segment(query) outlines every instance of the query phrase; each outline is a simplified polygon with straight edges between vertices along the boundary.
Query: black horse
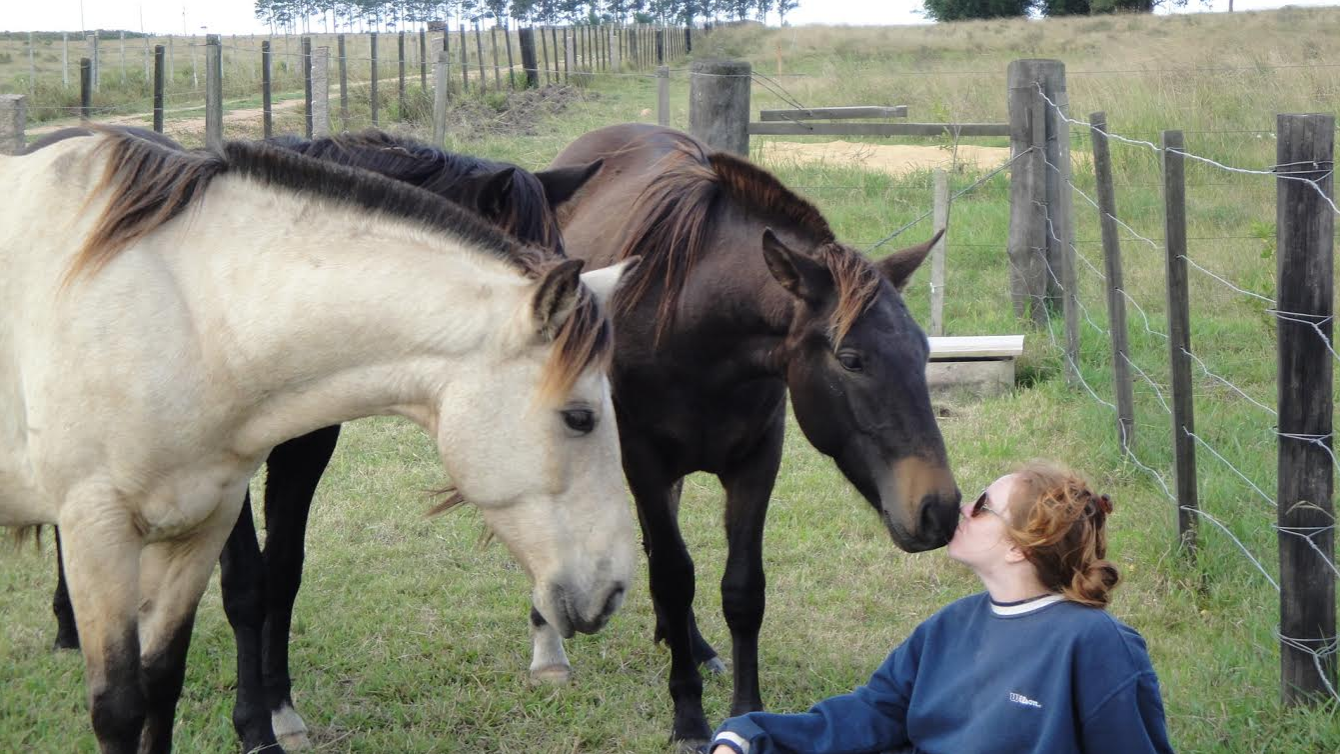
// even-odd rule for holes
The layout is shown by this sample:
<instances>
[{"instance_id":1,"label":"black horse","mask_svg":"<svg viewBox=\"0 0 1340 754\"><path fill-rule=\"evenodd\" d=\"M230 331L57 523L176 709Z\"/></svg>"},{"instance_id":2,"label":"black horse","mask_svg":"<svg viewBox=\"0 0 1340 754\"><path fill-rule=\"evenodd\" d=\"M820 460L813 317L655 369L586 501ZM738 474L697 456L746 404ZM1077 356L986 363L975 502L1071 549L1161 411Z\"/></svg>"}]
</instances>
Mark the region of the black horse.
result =
<instances>
[{"instance_id":1,"label":"black horse","mask_svg":"<svg viewBox=\"0 0 1340 754\"><path fill-rule=\"evenodd\" d=\"M293 607L301 580L306 525L314 492L337 444L340 426L324 428L276 446L268 457L263 511L267 536L264 551L259 548L249 496L220 557L223 603L236 637L238 656L238 687L233 719L244 750L278 751L276 736L295 748L306 743L306 726L292 707L288 649ZM600 162L533 173L513 165L452 153L376 130L311 141L285 135L269 140L273 146L395 177L472 209L517 238L562 254L563 245L555 210L600 169ZM62 570L52 604L58 623L56 648L78 648L78 637ZM45 136L29 148L29 152L64 139L89 135L92 131L75 127ZM139 127L118 128L137 137L178 149L183 148L168 137Z\"/></svg>"},{"instance_id":2,"label":"black horse","mask_svg":"<svg viewBox=\"0 0 1340 754\"><path fill-rule=\"evenodd\" d=\"M698 632L691 607L695 589L693 564L679 530L677 516L682 478L695 470L716 474L726 491L727 564L721 585L723 610L732 635L734 683L732 715L762 708L757 675L757 641L764 611L763 535L765 514L781 458L787 392L800 428L815 447L828 456L882 518L895 543L910 553L943 546L955 528L960 498L931 406L925 376L928 342L898 294L936 239L873 262L836 240L820 212L765 171L742 159L710 150L687 133L631 123L586 133L563 151L552 166L574 168L603 158L604 168L559 214L569 247L596 267L636 255L642 263L614 296L616 341L612 379L625 473L636 501L648 558L658 637L668 641L672 658L669 688L675 707L672 738L695 743L709 736L697 663L720 661ZM531 611L537 663L563 663L560 638Z\"/></svg>"}]
</instances>

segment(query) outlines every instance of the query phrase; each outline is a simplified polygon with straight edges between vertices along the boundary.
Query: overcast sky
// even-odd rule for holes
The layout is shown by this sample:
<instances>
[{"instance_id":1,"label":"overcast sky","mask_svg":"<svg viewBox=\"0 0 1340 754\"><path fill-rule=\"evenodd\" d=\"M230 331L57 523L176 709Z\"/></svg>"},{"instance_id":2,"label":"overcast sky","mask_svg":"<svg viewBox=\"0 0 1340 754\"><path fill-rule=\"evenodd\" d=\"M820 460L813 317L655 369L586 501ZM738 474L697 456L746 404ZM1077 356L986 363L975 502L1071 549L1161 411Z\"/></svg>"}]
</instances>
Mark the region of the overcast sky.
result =
<instances>
[{"instance_id":1,"label":"overcast sky","mask_svg":"<svg viewBox=\"0 0 1340 754\"><path fill-rule=\"evenodd\" d=\"M144 30L157 33L201 33L202 26L215 33L257 33L265 30L254 18L252 0L8 0L7 8L0 18L0 28L10 31L76 31L88 28ZM800 0L800 7L788 17L795 24L814 23L882 25L925 23L919 14L922 0ZM1235 0L1235 10L1269 9L1289 5L1340 5L1340 0ZM1228 0L1213 0L1208 4L1190 0L1187 12L1227 11Z\"/></svg>"}]
</instances>

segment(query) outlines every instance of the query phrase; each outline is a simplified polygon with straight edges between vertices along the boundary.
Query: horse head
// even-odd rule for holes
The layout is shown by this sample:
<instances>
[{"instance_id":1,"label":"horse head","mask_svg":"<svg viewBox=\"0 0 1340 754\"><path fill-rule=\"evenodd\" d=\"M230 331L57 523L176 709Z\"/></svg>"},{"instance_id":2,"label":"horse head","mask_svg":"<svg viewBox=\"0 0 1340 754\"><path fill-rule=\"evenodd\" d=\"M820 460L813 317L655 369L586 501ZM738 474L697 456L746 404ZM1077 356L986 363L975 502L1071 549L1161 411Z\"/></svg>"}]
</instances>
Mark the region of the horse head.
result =
<instances>
[{"instance_id":1,"label":"horse head","mask_svg":"<svg viewBox=\"0 0 1340 754\"><path fill-rule=\"evenodd\" d=\"M879 513L895 542L910 553L946 545L956 526L960 494L948 466L944 443L931 407L925 373L929 355L928 340L908 311L899 292L937 238L873 263L853 249L830 239L816 245L797 236L787 242L770 228L765 230L761 242L768 271L794 298L794 313L785 344L786 378L797 422L811 444L834 459L841 471Z\"/></svg>"}]
</instances>

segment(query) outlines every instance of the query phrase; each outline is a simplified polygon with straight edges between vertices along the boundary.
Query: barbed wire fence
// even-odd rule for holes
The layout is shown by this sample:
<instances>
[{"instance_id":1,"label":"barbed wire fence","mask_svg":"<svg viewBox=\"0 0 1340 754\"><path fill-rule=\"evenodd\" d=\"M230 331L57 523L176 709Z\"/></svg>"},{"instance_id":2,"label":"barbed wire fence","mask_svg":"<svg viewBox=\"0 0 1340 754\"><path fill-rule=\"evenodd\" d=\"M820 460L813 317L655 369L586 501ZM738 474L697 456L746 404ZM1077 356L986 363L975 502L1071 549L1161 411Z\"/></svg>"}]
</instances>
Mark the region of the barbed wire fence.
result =
<instances>
[{"instance_id":1,"label":"barbed wire fence","mask_svg":"<svg viewBox=\"0 0 1340 754\"><path fill-rule=\"evenodd\" d=\"M1109 328L1099 324L1081 299L1082 282L1069 291L1043 249L1035 249L1059 295L1073 298L1088 330L1111 343L1126 343L1124 306L1138 310L1143 335L1168 347L1169 360L1157 368L1137 361L1134 347L1113 346L1113 400L1105 400L1090 382L1076 351L1057 341L1047 300L1032 303L1048 316L1045 329L1085 394L1118 415L1121 451L1179 511L1179 542L1193 554L1197 545L1196 522L1206 523L1235 547L1281 598L1280 623L1275 632L1283 657L1282 695L1295 703L1321 694L1340 701L1335 686L1336 653L1334 523L1331 495L1334 466L1331 426L1332 363L1338 357L1331 343L1333 220L1339 212L1331 195L1334 119L1330 116L1279 116L1280 149L1277 163L1263 170L1237 167L1183 149L1181 132L1165 132L1163 145L1108 131L1100 113L1086 122L1068 116L1066 100L1057 102L1037 83L1037 93L1048 109L1048 116L1090 133L1095 149L1095 181L1109 180L1106 193L1112 195L1111 175L1097 164L1108 142L1143 151L1164 160L1166 237L1157 239L1141 233L1104 205L1101 185L1096 198L1076 185L1065 166L1056 164L1036 145L1046 169L1071 192L1133 241L1165 259L1171 287L1181 270L1180 290L1169 289L1165 318L1171 332L1165 332L1120 280L1120 243L1105 242L1106 273L1081 253L1074 239L1057 237L1052 203L1041 202L1049 240L1068 249L1074 270L1090 277L1088 289L1108 290ZM1273 178L1278 192L1278 290L1273 298L1233 282L1231 274L1190 253L1186 235L1184 160L1230 175ZM1175 313L1179 296L1185 308L1187 269L1225 291L1253 313L1276 321L1279 334L1278 410L1212 365L1216 357L1191 350L1188 315ZM1275 479L1262 480L1226 447L1193 423L1195 399L1220 401L1225 388L1269 429L1279 461ZM1261 500L1277 517L1270 527L1278 541L1278 568L1266 567L1271 558L1254 551L1238 532L1255 524L1223 520L1198 504L1195 451L1214 459L1211 467L1236 479L1244 493ZM1137 442L1125 433L1135 426L1131 398L1122 399L1121 380L1147 385L1171 432L1172 469L1149 457L1150 442ZM1299 349L1323 355L1328 364L1300 355ZM1198 389L1189 379L1193 368L1203 381ZM1272 449L1258 442L1250 450L1269 454ZM1166 385L1153 375L1169 374ZM1232 438L1240 451L1244 437Z\"/></svg>"}]
</instances>

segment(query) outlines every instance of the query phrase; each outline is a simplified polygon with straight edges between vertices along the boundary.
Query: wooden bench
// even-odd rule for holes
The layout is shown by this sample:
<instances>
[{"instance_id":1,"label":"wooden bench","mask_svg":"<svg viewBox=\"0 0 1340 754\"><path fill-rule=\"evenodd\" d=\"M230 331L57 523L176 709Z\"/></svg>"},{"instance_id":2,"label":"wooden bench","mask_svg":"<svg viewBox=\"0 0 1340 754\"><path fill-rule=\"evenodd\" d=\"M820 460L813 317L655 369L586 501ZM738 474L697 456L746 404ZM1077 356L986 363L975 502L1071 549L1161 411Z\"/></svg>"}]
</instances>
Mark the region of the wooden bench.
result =
<instances>
[{"instance_id":1,"label":"wooden bench","mask_svg":"<svg viewBox=\"0 0 1340 754\"><path fill-rule=\"evenodd\" d=\"M954 394L966 394L978 398L1000 395L1013 388L1015 380L1015 361L1023 352L1023 335L991 336L929 337L931 353L927 371L927 378L933 398L942 399Z\"/></svg>"}]
</instances>

